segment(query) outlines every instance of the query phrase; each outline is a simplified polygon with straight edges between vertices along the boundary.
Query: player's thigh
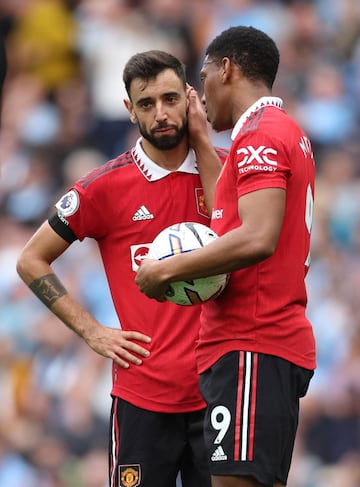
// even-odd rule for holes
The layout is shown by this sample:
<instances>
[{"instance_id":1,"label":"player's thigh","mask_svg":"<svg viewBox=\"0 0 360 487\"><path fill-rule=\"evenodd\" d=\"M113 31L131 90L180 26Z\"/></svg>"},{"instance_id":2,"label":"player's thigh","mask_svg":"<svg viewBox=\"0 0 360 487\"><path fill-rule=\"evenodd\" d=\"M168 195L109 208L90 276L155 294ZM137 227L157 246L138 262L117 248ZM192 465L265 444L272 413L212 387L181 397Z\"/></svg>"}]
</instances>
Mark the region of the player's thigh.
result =
<instances>
[{"instance_id":1,"label":"player's thigh","mask_svg":"<svg viewBox=\"0 0 360 487\"><path fill-rule=\"evenodd\" d=\"M114 398L111 413L109 451L109 465L110 487L126 487L130 485L145 487L151 487L155 485L159 487L175 487L177 473L179 469L184 442L183 438L184 434L179 415L153 412L144 410L118 398Z\"/></svg>"},{"instance_id":2,"label":"player's thigh","mask_svg":"<svg viewBox=\"0 0 360 487\"><path fill-rule=\"evenodd\" d=\"M203 426L204 424L205 410L204 410L183 414L186 421L187 441L183 454L181 468L182 487L211 487L211 480L207 453L205 446Z\"/></svg>"},{"instance_id":3,"label":"player's thigh","mask_svg":"<svg viewBox=\"0 0 360 487\"><path fill-rule=\"evenodd\" d=\"M299 398L305 391L312 373L299 368L288 362L273 356L243 351L227 353L200 378L201 391L208 405L204 426L211 473L214 477L222 476L251 478L255 479L260 485L273 486L276 482L286 484L298 420L298 406Z\"/></svg>"}]
</instances>

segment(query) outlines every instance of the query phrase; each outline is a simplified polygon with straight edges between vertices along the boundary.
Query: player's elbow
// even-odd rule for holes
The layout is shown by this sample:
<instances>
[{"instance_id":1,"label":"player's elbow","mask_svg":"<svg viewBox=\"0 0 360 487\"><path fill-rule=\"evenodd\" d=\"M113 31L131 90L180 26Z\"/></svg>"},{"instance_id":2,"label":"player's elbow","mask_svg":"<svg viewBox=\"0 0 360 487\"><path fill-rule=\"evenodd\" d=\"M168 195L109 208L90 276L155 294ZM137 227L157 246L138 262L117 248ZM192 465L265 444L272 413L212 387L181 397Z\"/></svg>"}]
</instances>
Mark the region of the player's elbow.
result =
<instances>
[{"instance_id":1,"label":"player's elbow","mask_svg":"<svg viewBox=\"0 0 360 487\"><path fill-rule=\"evenodd\" d=\"M255 261L259 262L268 258L272 256L276 249L277 243L277 239L262 235L262 236L259 235L257 239L254 240L252 248L252 254Z\"/></svg>"},{"instance_id":2,"label":"player's elbow","mask_svg":"<svg viewBox=\"0 0 360 487\"><path fill-rule=\"evenodd\" d=\"M19 256L16 263L16 270L18 274L23 281L28 282L31 277L31 265L32 259L28 256L26 251L23 251Z\"/></svg>"},{"instance_id":3,"label":"player's elbow","mask_svg":"<svg viewBox=\"0 0 360 487\"><path fill-rule=\"evenodd\" d=\"M18 274L22 279L25 274L26 274L27 264L27 259L25 258L24 257L23 253L21 253L18 258L16 264L16 270Z\"/></svg>"},{"instance_id":4,"label":"player's elbow","mask_svg":"<svg viewBox=\"0 0 360 487\"><path fill-rule=\"evenodd\" d=\"M273 251L270 248L266 247L260 247L253 249L252 256L254 263L260 262L272 256L273 255Z\"/></svg>"}]
</instances>

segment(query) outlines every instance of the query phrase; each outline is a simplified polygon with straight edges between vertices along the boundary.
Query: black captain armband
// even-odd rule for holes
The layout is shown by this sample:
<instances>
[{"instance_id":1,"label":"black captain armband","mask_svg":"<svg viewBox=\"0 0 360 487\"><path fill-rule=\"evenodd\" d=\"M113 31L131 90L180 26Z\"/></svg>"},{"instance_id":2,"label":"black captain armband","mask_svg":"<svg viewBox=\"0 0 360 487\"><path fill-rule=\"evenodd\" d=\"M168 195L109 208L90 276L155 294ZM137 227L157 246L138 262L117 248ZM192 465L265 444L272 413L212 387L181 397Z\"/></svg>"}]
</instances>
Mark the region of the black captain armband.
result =
<instances>
[{"instance_id":1,"label":"black captain armband","mask_svg":"<svg viewBox=\"0 0 360 487\"><path fill-rule=\"evenodd\" d=\"M59 214L54 214L53 216L48 219L48 222L54 231L66 241L71 244L72 243L76 240L78 239L74 232L72 231L70 227L63 222L58 215Z\"/></svg>"}]
</instances>

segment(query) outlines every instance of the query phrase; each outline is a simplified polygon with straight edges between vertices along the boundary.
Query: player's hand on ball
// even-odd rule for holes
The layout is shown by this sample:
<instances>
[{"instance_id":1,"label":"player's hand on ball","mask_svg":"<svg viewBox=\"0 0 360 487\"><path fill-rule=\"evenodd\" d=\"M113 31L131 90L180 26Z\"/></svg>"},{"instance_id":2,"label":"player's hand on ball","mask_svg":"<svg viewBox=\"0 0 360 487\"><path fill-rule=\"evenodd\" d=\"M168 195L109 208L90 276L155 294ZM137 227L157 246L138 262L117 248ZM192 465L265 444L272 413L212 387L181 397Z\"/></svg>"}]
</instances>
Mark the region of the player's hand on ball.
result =
<instances>
[{"instance_id":1,"label":"player's hand on ball","mask_svg":"<svg viewBox=\"0 0 360 487\"><path fill-rule=\"evenodd\" d=\"M195 279L172 281L171 272L175 270L173 265L169 266L168 259L178 259L181 254L187 253L205 246L218 238L217 234L209 227L203 224L194 222L182 222L173 224L159 232L151 244L147 255L147 259L156 259L145 265L146 259L143 260L136 281L141 291L149 297L162 301L167 300L179 305L188 306L197 305L211 299L215 299L225 289L228 279L227 274L223 274Z\"/></svg>"},{"instance_id":2,"label":"player's hand on ball","mask_svg":"<svg viewBox=\"0 0 360 487\"><path fill-rule=\"evenodd\" d=\"M139 288L141 292L145 294L147 297L152 298L160 302L165 302L165 293L168 288L168 284L160 281L157 277L157 269L160 263L158 260L150 259L143 259L135 277L135 281Z\"/></svg>"}]
</instances>

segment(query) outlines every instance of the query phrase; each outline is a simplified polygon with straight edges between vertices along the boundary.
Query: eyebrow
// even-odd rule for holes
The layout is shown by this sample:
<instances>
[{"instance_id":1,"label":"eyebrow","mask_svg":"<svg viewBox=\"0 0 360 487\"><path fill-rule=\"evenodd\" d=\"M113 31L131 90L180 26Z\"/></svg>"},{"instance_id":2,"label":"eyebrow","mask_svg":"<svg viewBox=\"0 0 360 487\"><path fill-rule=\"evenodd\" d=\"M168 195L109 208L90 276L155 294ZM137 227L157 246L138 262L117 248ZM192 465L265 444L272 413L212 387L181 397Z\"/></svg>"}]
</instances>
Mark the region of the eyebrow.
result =
<instances>
[{"instance_id":1,"label":"eyebrow","mask_svg":"<svg viewBox=\"0 0 360 487\"><path fill-rule=\"evenodd\" d=\"M207 60L203 62L203 65L206 65L216 63L217 65L218 61L219 60L213 59L211 60Z\"/></svg>"},{"instance_id":2,"label":"eyebrow","mask_svg":"<svg viewBox=\"0 0 360 487\"><path fill-rule=\"evenodd\" d=\"M145 102L148 102L152 100L152 97L143 97L136 100L135 105L138 106L139 106Z\"/></svg>"},{"instance_id":3,"label":"eyebrow","mask_svg":"<svg viewBox=\"0 0 360 487\"><path fill-rule=\"evenodd\" d=\"M177 91L170 91L161 94L161 97L166 97L173 96L180 97L181 95L182 94ZM137 105L145 102L148 101L154 100L155 97L151 96L146 96L148 97L143 97L138 99L136 102Z\"/></svg>"}]
</instances>

